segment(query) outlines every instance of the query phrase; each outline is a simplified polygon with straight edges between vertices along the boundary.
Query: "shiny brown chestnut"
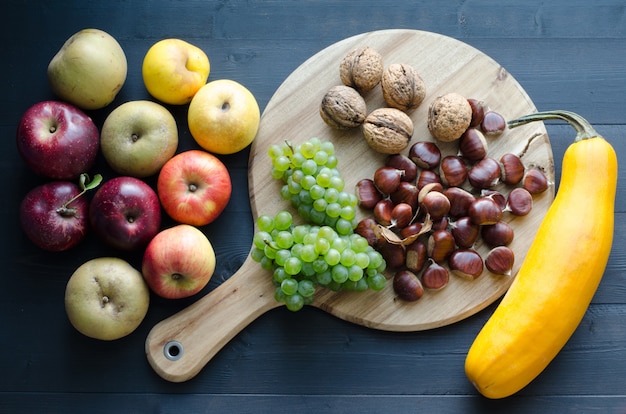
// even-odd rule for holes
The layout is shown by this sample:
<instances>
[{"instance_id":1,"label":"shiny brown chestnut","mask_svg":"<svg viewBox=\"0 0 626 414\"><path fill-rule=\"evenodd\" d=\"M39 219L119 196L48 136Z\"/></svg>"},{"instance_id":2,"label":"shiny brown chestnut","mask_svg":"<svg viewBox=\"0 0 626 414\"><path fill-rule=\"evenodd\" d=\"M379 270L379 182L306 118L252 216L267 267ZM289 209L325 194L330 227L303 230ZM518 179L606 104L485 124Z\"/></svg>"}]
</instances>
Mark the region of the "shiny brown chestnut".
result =
<instances>
[{"instance_id":1,"label":"shiny brown chestnut","mask_svg":"<svg viewBox=\"0 0 626 414\"><path fill-rule=\"evenodd\" d=\"M393 289L400 299L407 301L417 301L424 295L424 289L422 284L416 274L406 269L396 272L393 278Z\"/></svg>"},{"instance_id":2,"label":"shiny brown chestnut","mask_svg":"<svg viewBox=\"0 0 626 414\"><path fill-rule=\"evenodd\" d=\"M469 98L467 99L472 111L472 115L470 123L470 127L475 127L480 125L484 117L485 111L485 106L483 102L477 99L473 98Z\"/></svg>"},{"instance_id":3,"label":"shiny brown chestnut","mask_svg":"<svg viewBox=\"0 0 626 414\"><path fill-rule=\"evenodd\" d=\"M548 188L549 184L548 180L546 176L542 171L537 168L532 168L527 170L525 175L523 179L523 187L527 190L534 195L539 194L543 192Z\"/></svg>"},{"instance_id":4,"label":"shiny brown chestnut","mask_svg":"<svg viewBox=\"0 0 626 414\"><path fill-rule=\"evenodd\" d=\"M355 193L357 197L359 206L368 209L373 209L376 204L382 199L382 194L378 190L374 184L373 179L365 178L358 181L355 186Z\"/></svg>"},{"instance_id":5,"label":"shiny brown chestnut","mask_svg":"<svg viewBox=\"0 0 626 414\"><path fill-rule=\"evenodd\" d=\"M427 267L423 272L421 278L423 287L427 289L436 291L444 288L449 282L449 271L443 266L431 260Z\"/></svg>"},{"instance_id":6,"label":"shiny brown chestnut","mask_svg":"<svg viewBox=\"0 0 626 414\"><path fill-rule=\"evenodd\" d=\"M418 141L410 147L408 156L418 167L426 169L431 169L435 168L439 165L441 158L441 152L438 146L434 142L426 141Z\"/></svg>"},{"instance_id":7,"label":"shiny brown chestnut","mask_svg":"<svg viewBox=\"0 0 626 414\"><path fill-rule=\"evenodd\" d=\"M392 211L394 206L393 202L389 199L382 199L374 206L373 210L373 214L375 221L379 224L383 226L390 226L392 218Z\"/></svg>"},{"instance_id":8,"label":"shiny brown chestnut","mask_svg":"<svg viewBox=\"0 0 626 414\"><path fill-rule=\"evenodd\" d=\"M442 184L449 186L460 186L467 180L467 167L465 161L460 156L454 155L448 155L442 159L440 163L439 174Z\"/></svg>"},{"instance_id":9,"label":"shiny brown chestnut","mask_svg":"<svg viewBox=\"0 0 626 414\"><path fill-rule=\"evenodd\" d=\"M390 226L399 229L406 227L411 221L413 217L413 209L409 204L405 203L400 203L395 205L392 209L391 214L391 222Z\"/></svg>"},{"instance_id":10,"label":"shiny brown chestnut","mask_svg":"<svg viewBox=\"0 0 626 414\"><path fill-rule=\"evenodd\" d=\"M377 230L378 224L372 217L365 217L358 222L354 232L365 238L370 246L376 248L378 244L379 239Z\"/></svg>"},{"instance_id":11,"label":"shiny brown chestnut","mask_svg":"<svg viewBox=\"0 0 626 414\"><path fill-rule=\"evenodd\" d=\"M496 136L501 134L506 128L506 121L502 115L494 111L487 111L484 115L483 119L481 123L481 129L485 135L490 136Z\"/></svg>"},{"instance_id":12,"label":"shiny brown chestnut","mask_svg":"<svg viewBox=\"0 0 626 414\"><path fill-rule=\"evenodd\" d=\"M444 185L441 185L441 179L437 173L431 170L424 169L419 173L416 184L418 189L421 189L428 184L437 183L435 184L440 184L442 190Z\"/></svg>"},{"instance_id":13,"label":"shiny brown chestnut","mask_svg":"<svg viewBox=\"0 0 626 414\"><path fill-rule=\"evenodd\" d=\"M433 221L437 221L441 219L446 216L449 212L450 208L450 202L448 198L442 193L438 191L430 191L422 197L421 205L430 216Z\"/></svg>"},{"instance_id":14,"label":"shiny brown chestnut","mask_svg":"<svg viewBox=\"0 0 626 414\"><path fill-rule=\"evenodd\" d=\"M414 272L421 272L428 260L428 256L427 247L426 243L422 240L417 240L412 243L406 246L405 260L405 264L408 269Z\"/></svg>"},{"instance_id":15,"label":"shiny brown chestnut","mask_svg":"<svg viewBox=\"0 0 626 414\"><path fill-rule=\"evenodd\" d=\"M441 229L432 232L429 237L427 242L428 256L436 262L441 263L445 262L456 247L454 238L450 231Z\"/></svg>"},{"instance_id":16,"label":"shiny brown chestnut","mask_svg":"<svg viewBox=\"0 0 626 414\"><path fill-rule=\"evenodd\" d=\"M514 240L514 230L506 221L500 221L490 225L481 226L481 237L485 244L491 248L499 246L507 246Z\"/></svg>"},{"instance_id":17,"label":"shiny brown chestnut","mask_svg":"<svg viewBox=\"0 0 626 414\"><path fill-rule=\"evenodd\" d=\"M488 146L487 141L483 133L479 130L475 128L468 128L461 136L459 140L459 152L461 156L470 162L477 162L485 158L488 153Z\"/></svg>"},{"instance_id":18,"label":"shiny brown chestnut","mask_svg":"<svg viewBox=\"0 0 626 414\"><path fill-rule=\"evenodd\" d=\"M387 166L382 166L377 169L374 173L373 180L374 184L379 191L384 195L388 195L394 192L398 187L402 179L404 172L396 168Z\"/></svg>"},{"instance_id":19,"label":"shiny brown chestnut","mask_svg":"<svg viewBox=\"0 0 626 414\"><path fill-rule=\"evenodd\" d=\"M506 246L498 246L489 251L485 259L485 267L492 273L499 275L510 275L515 261L515 255L512 249Z\"/></svg>"},{"instance_id":20,"label":"shiny brown chestnut","mask_svg":"<svg viewBox=\"0 0 626 414\"><path fill-rule=\"evenodd\" d=\"M419 192L417 188L414 184L405 181L401 181L397 188L389 197L394 204L405 203L409 204L415 211L418 206L418 196Z\"/></svg>"},{"instance_id":21,"label":"shiny brown chestnut","mask_svg":"<svg viewBox=\"0 0 626 414\"><path fill-rule=\"evenodd\" d=\"M458 276L460 276L466 279L473 280L477 279L482 273L484 269L484 261L478 252L472 249L458 249L451 254L448 260L448 265L452 273Z\"/></svg>"},{"instance_id":22,"label":"shiny brown chestnut","mask_svg":"<svg viewBox=\"0 0 626 414\"><path fill-rule=\"evenodd\" d=\"M476 199L475 199L469 207L468 211L468 215L473 223L477 225L491 225L500 221L502 217L502 210L496 201L489 197L481 197Z\"/></svg>"},{"instance_id":23,"label":"shiny brown chestnut","mask_svg":"<svg viewBox=\"0 0 626 414\"><path fill-rule=\"evenodd\" d=\"M525 167L519 156L511 153L506 153L500 158L501 170L501 179L505 184L512 185L516 185L522 180L525 171Z\"/></svg>"},{"instance_id":24,"label":"shiny brown chestnut","mask_svg":"<svg viewBox=\"0 0 626 414\"><path fill-rule=\"evenodd\" d=\"M450 203L450 208L449 215L454 218L462 217L468 215L469 207L475 199L474 195L466 190L459 187L449 187L443 191L444 195L449 199Z\"/></svg>"},{"instance_id":25,"label":"shiny brown chestnut","mask_svg":"<svg viewBox=\"0 0 626 414\"><path fill-rule=\"evenodd\" d=\"M531 194L524 187L518 187L511 190L507 198L507 203L504 211L509 211L513 214L517 216L524 216L530 213L533 207L533 199Z\"/></svg>"},{"instance_id":26,"label":"shiny brown chestnut","mask_svg":"<svg viewBox=\"0 0 626 414\"><path fill-rule=\"evenodd\" d=\"M451 223L451 232L455 240L456 245L461 248L470 248L475 244L480 234L480 226L472 222L470 217L464 216Z\"/></svg>"},{"instance_id":27,"label":"shiny brown chestnut","mask_svg":"<svg viewBox=\"0 0 626 414\"><path fill-rule=\"evenodd\" d=\"M472 166L468 172L468 180L473 187L477 189L487 189L494 186L500 182L501 173L500 164L494 159L490 157L486 157Z\"/></svg>"},{"instance_id":28,"label":"shiny brown chestnut","mask_svg":"<svg viewBox=\"0 0 626 414\"><path fill-rule=\"evenodd\" d=\"M403 245L390 243L384 239L380 239L377 249L382 256L385 260L387 268L396 269L402 268L405 266L406 258L406 253Z\"/></svg>"}]
</instances>

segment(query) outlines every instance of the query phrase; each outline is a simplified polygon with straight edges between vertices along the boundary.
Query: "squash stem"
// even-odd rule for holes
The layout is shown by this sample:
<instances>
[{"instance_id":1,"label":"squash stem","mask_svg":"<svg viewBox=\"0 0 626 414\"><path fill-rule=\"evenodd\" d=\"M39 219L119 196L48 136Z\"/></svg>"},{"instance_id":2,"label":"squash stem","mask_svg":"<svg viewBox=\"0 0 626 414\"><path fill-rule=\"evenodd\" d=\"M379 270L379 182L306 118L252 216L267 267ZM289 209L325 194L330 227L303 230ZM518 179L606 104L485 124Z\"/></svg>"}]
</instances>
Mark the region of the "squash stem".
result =
<instances>
[{"instance_id":1,"label":"squash stem","mask_svg":"<svg viewBox=\"0 0 626 414\"><path fill-rule=\"evenodd\" d=\"M532 114L526 115L508 122L508 126L512 128L526 124L531 122L556 119L565 121L569 124L576 130L577 134L575 138L575 142L600 136L590 123L583 117L573 112L562 110L552 111L539 112Z\"/></svg>"}]
</instances>

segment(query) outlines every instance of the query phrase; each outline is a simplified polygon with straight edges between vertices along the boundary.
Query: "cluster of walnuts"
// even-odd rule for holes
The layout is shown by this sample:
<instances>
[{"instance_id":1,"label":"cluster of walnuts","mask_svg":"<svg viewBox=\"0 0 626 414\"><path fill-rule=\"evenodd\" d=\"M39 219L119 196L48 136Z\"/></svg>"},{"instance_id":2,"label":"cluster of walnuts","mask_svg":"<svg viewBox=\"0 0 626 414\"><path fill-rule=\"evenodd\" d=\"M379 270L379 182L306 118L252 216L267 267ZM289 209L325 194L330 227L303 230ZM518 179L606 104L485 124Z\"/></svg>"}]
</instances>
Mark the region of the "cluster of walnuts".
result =
<instances>
[{"instance_id":1,"label":"cluster of walnuts","mask_svg":"<svg viewBox=\"0 0 626 414\"><path fill-rule=\"evenodd\" d=\"M332 87L323 97L320 107L320 114L325 123L336 129L343 129L361 126L365 139L374 150L387 154L398 153L407 147L413 133L413 123L407 113L418 107L426 97L426 86L419 74L412 66L402 63L393 63L384 69L382 54L367 46L362 46L349 52L340 63L339 72L342 84ZM366 104L362 96L380 84L383 96L388 107L375 109L368 114Z\"/></svg>"}]
</instances>

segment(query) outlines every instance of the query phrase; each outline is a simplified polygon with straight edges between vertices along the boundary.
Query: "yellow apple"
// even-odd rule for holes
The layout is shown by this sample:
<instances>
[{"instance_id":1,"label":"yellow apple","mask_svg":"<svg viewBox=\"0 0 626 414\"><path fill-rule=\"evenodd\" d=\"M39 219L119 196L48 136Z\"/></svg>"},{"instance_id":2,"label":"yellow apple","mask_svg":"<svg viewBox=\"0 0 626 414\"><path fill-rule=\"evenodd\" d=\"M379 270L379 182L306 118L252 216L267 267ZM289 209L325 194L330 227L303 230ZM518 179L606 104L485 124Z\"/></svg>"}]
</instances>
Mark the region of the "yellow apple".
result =
<instances>
[{"instance_id":1,"label":"yellow apple","mask_svg":"<svg viewBox=\"0 0 626 414\"><path fill-rule=\"evenodd\" d=\"M222 79L209 82L198 91L190 103L188 110L188 124L191 135L200 146L210 152L218 154L231 154L239 151L250 145L256 136L260 121L260 110L254 95L244 86L233 80Z\"/></svg>"},{"instance_id":2,"label":"yellow apple","mask_svg":"<svg viewBox=\"0 0 626 414\"><path fill-rule=\"evenodd\" d=\"M67 282L64 301L67 315L72 325L81 333L91 338L108 341L118 339L131 333L138 327L145 317L149 307L150 291L140 272L123 259L112 257L100 257L85 262L76 269Z\"/></svg>"},{"instance_id":3,"label":"yellow apple","mask_svg":"<svg viewBox=\"0 0 626 414\"><path fill-rule=\"evenodd\" d=\"M121 46L110 34L98 29L84 29L71 36L51 60L47 69L48 81L54 93L62 99L80 108L91 110L105 107L112 102L126 81L127 71L127 62L125 54Z\"/></svg>"},{"instance_id":4,"label":"yellow apple","mask_svg":"<svg viewBox=\"0 0 626 414\"><path fill-rule=\"evenodd\" d=\"M167 104L180 105L189 103L195 94L207 81L210 71L210 62L205 52L198 47L180 39L169 38L159 41L150 47L144 58L142 66L142 74L145 87L152 96L158 100Z\"/></svg>"},{"instance_id":5,"label":"yellow apple","mask_svg":"<svg viewBox=\"0 0 626 414\"><path fill-rule=\"evenodd\" d=\"M138 100L124 103L113 110L104 121L101 132L100 145L103 156L113 170L122 175L128 175L141 178L150 176L158 172L161 168L176 152L178 145L178 133L176 121L172 114L163 106L155 102L146 100Z\"/></svg>"}]
</instances>

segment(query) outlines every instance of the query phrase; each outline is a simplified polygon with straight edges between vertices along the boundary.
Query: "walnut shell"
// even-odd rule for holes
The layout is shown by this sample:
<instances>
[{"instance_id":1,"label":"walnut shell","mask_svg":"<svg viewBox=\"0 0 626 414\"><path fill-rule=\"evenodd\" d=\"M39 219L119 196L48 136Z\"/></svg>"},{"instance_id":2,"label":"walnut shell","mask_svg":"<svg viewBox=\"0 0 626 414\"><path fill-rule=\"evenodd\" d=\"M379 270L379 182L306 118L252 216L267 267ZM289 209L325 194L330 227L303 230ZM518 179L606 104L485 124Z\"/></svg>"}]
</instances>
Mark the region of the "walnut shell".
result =
<instances>
[{"instance_id":1,"label":"walnut shell","mask_svg":"<svg viewBox=\"0 0 626 414\"><path fill-rule=\"evenodd\" d=\"M356 127L362 124L367 114L366 103L362 96L353 88L343 85L338 85L329 89L322 99L320 106L320 115L326 124L335 129L344 129Z\"/></svg>"},{"instance_id":2,"label":"walnut shell","mask_svg":"<svg viewBox=\"0 0 626 414\"><path fill-rule=\"evenodd\" d=\"M472 109L467 99L458 93L448 93L433 100L429 107L427 124L429 130L434 137L440 141L449 142L459 139L461 136L470 125L472 117Z\"/></svg>"},{"instance_id":3,"label":"walnut shell","mask_svg":"<svg viewBox=\"0 0 626 414\"><path fill-rule=\"evenodd\" d=\"M352 87L362 93L367 92L374 88L380 82L383 71L383 59L379 52L367 46L363 46L350 51L341 61L339 70L341 80L344 85Z\"/></svg>"},{"instance_id":4,"label":"walnut shell","mask_svg":"<svg viewBox=\"0 0 626 414\"><path fill-rule=\"evenodd\" d=\"M426 93L426 85L416 70L412 66L405 64L395 63L388 66L384 71L381 80L381 84L383 97L388 106L402 110L406 112L417 108L424 100Z\"/></svg>"},{"instance_id":5,"label":"walnut shell","mask_svg":"<svg viewBox=\"0 0 626 414\"><path fill-rule=\"evenodd\" d=\"M366 118L362 126L363 134L367 142L371 148L380 153L387 154L396 154L401 152L407 147L413 134L413 123L410 117L404 112L395 108L378 108L371 112Z\"/></svg>"}]
</instances>

